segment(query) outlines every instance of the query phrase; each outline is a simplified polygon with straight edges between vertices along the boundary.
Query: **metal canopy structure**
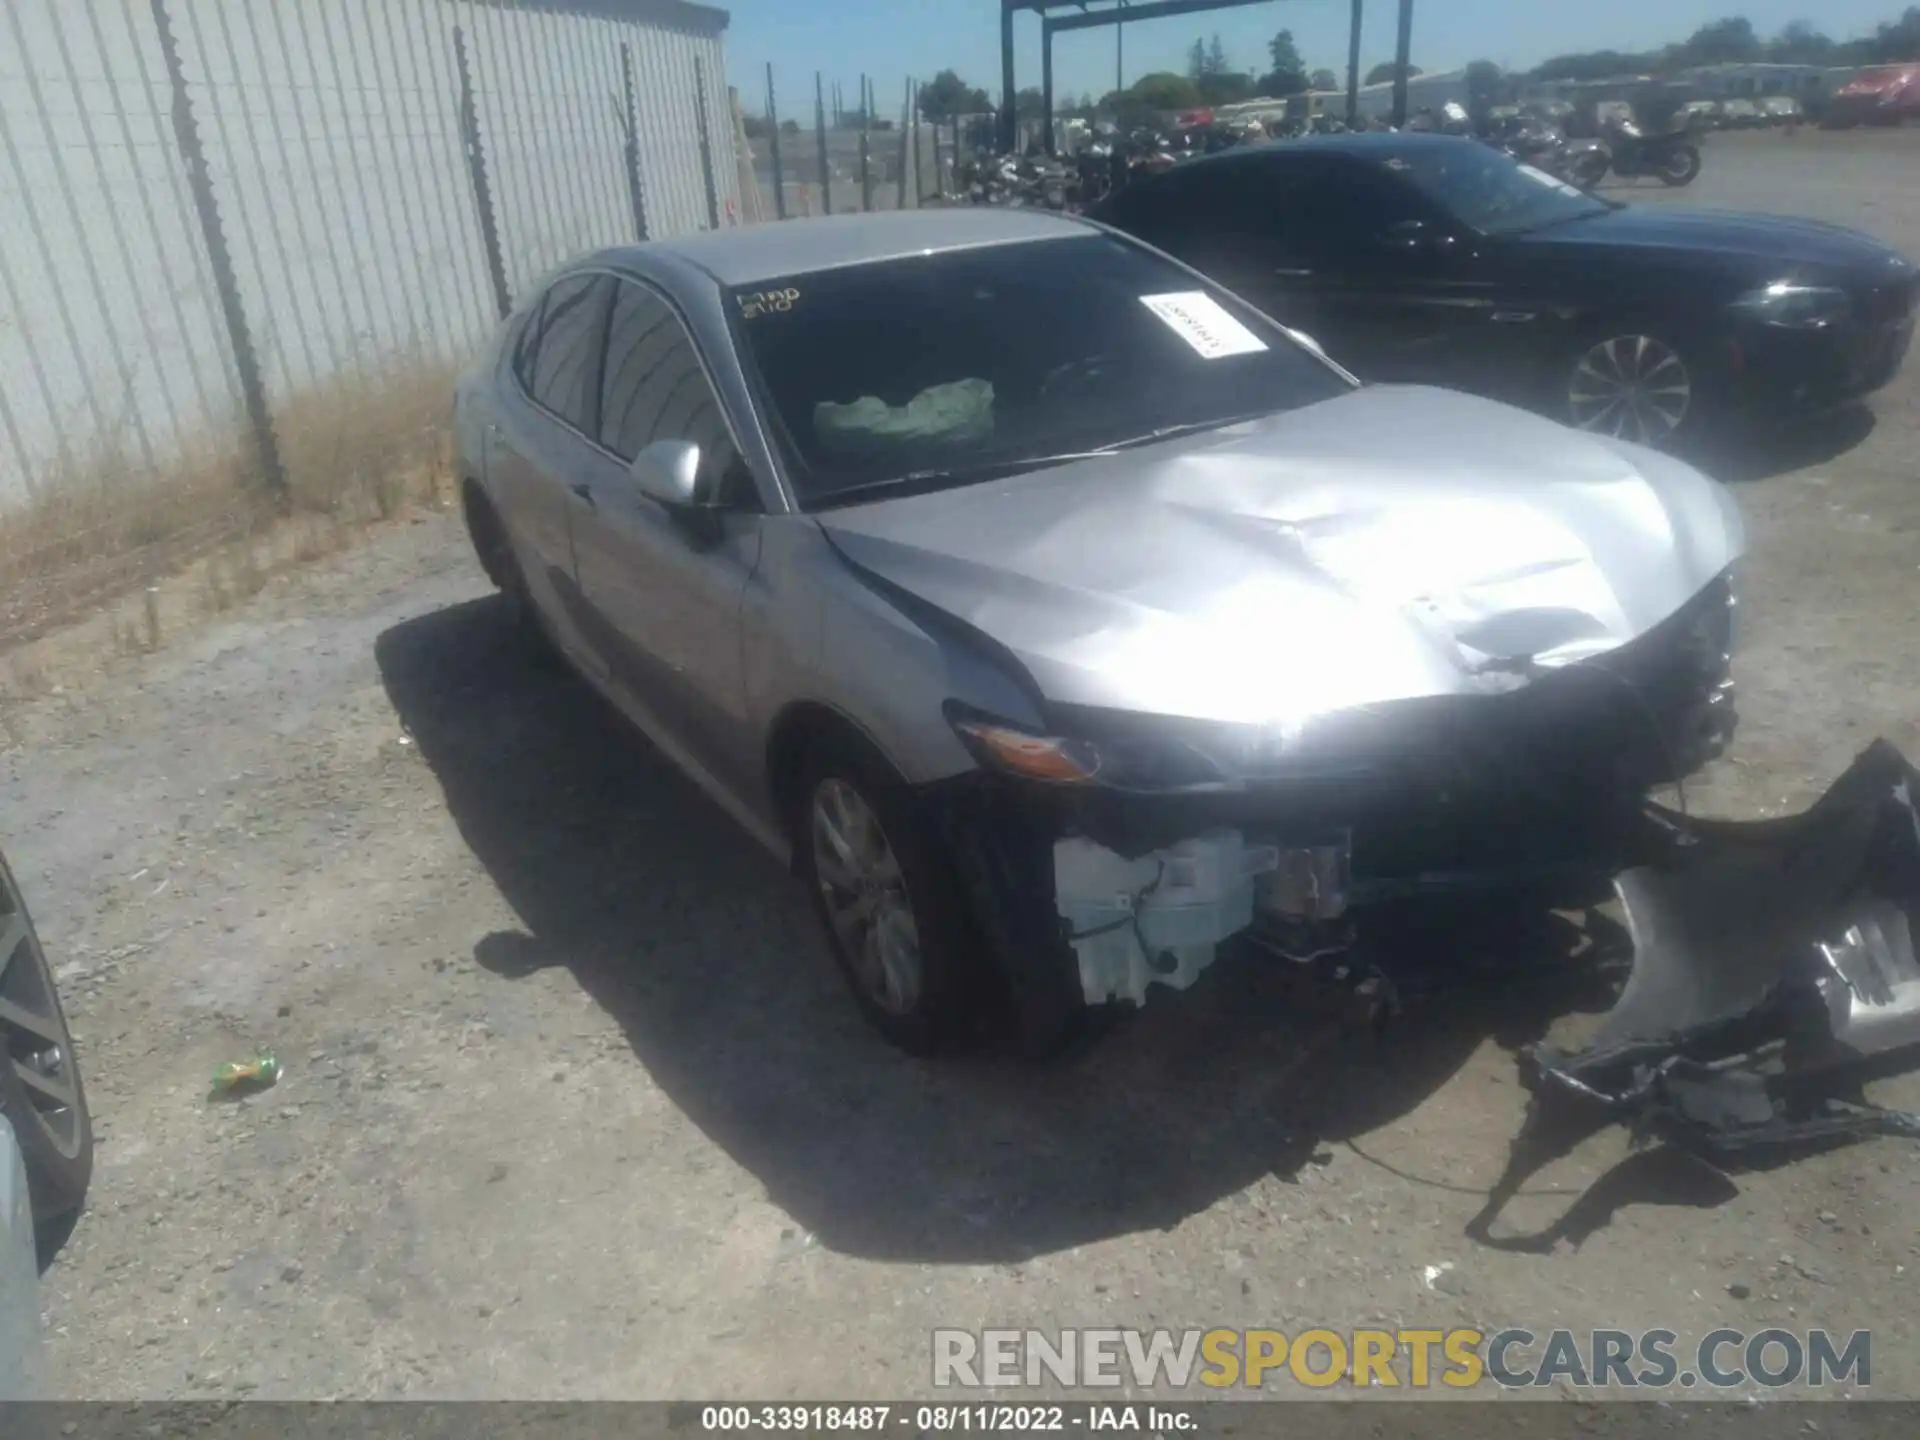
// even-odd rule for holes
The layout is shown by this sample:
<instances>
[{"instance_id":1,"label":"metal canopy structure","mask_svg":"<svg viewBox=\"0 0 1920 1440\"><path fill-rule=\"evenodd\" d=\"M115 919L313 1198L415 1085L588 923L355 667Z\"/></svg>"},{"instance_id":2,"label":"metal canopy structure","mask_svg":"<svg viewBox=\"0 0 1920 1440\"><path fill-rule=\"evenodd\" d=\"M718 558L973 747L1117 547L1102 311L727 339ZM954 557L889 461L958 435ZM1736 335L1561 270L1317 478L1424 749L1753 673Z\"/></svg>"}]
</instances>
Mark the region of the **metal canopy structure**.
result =
<instances>
[{"instance_id":1,"label":"metal canopy structure","mask_svg":"<svg viewBox=\"0 0 1920 1440\"><path fill-rule=\"evenodd\" d=\"M1002 0L1001 27L1002 101L999 125L1001 150L1010 153L1017 145L1016 83L1014 57L1014 18L1017 12L1030 11L1041 17L1045 145L1052 151L1054 100L1053 40L1056 33L1099 28L1268 3L1268 0ZM1409 59L1413 0L1400 0L1394 112L1394 124L1405 124L1407 70ZM1347 97L1348 124L1357 123L1360 49L1364 0L1349 0L1351 17Z\"/></svg>"}]
</instances>

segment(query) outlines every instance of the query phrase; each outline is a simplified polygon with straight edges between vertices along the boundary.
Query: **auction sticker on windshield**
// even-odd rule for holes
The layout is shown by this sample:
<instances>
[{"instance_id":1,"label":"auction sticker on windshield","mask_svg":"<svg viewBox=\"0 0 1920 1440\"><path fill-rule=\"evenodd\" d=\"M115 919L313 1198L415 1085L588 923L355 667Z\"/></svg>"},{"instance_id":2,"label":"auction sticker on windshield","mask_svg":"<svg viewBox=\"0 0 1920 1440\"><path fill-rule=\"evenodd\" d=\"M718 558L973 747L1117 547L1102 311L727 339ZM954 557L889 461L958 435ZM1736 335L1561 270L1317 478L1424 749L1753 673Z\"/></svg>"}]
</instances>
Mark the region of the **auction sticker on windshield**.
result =
<instances>
[{"instance_id":1,"label":"auction sticker on windshield","mask_svg":"<svg viewBox=\"0 0 1920 1440\"><path fill-rule=\"evenodd\" d=\"M1212 297L1203 292L1178 292L1140 297L1142 303L1204 358L1213 359L1268 350L1268 346L1237 320Z\"/></svg>"}]
</instances>

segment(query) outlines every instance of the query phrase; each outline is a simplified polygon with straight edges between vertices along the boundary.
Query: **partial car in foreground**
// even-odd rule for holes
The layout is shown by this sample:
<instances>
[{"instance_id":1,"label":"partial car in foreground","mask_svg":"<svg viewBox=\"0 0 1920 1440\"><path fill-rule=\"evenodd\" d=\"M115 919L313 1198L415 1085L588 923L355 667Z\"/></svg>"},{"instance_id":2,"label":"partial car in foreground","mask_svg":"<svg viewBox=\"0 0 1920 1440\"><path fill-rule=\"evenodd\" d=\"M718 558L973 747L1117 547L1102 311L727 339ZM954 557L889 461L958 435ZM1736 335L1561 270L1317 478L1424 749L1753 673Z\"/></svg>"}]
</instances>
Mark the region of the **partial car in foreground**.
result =
<instances>
[{"instance_id":1,"label":"partial car in foreground","mask_svg":"<svg viewBox=\"0 0 1920 1440\"><path fill-rule=\"evenodd\" d=\"M1581 428L1662 447L1723 422L1783 418L1831 407L1882 388L1897 374L1911 344L1920 275L1902 255L1864 235L1822 222L1670 206L1632 207L1599 198L1482 144L1443 137L1367 134L1213 156L1109 197L1090 214L1191 264L1285 323L1312 332L1338 361L1363 377L1456 385L1523 403Z\"/></svg>"},{"instance_id":2,"label":"partial car in foreground","mask_svg":"<svg viewBox=\"0 0 1920 1440\"><path fill-rule=\"evenodd\" d=\"M1258 937L1290 955L1341 934L1350 905L1412 889L1616 869L1622 834L1650 787L1691 771L1726 742L1731 716L1732 573L1743 531L1729 493L1677 459L1459 392L1359 385L1308 341L1179 263L1093 224L1028 211L981 209L846 217L710 233L592 255L561 270L520 306L458 389L455 431L466 513L480 559L517 614L805 881L853 994L885 1035L918 1050L964 1035L985 996L1007 999L1029 1046L1044 1050L1090 1008L1193 982L1231 936Z\"/></svg>"},{"instance_id":3,"label":"partial car in foreground","mask_svg":"<svg viewBox=\"0 0 1920 1440\"><path fill-rule=\"evenodd\" d=\"M34 1218L43 1232L71 1217L83 1204L91 1175L93 1147L90 1118L72 1041L51 968L22 895L4 855L0 853L0 1111L11 1123L33 1199Z\"/></svg>"}]
</instances>

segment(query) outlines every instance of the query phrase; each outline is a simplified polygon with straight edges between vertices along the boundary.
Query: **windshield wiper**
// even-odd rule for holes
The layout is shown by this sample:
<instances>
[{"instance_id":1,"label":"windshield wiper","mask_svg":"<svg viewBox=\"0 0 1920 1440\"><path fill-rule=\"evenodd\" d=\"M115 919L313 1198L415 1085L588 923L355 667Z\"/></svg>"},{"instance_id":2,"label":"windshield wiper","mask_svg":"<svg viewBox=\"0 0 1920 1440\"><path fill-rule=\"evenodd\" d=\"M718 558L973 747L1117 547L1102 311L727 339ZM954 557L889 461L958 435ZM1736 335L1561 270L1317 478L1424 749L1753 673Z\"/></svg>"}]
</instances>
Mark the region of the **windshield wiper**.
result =
<instances>
[{"instance_id":1,"label":"windshield wiper","mask_svg":"<svg viewBox=\"0 0 1920 1440\"><path fill-rule=\"evenodd\" d=\"M1104 449L1006 460L946 468L930 468L875 479L835 488L815 500L811 508L818 509L848 503L854 498L890 493L913 493L1007 477L1033 470L1106 454Z\"/></svg>"},{"instance_id":2,"label":"windshield wiper","mask_svg":"<svg viewBox=\"0 0 1920 1440\"><path fill-rule=\"evenodd\" d=\"M1268 409L1246 414L1163 426L1137 436L1112 443L1089 453L1095 455L1104 455L1157 442L1229 427L1265 418L1274 412Z\"/></svg>"},{"instance_id":3,"label":"windshield wiper","mask_svg":"<svg viewBox=\"0 0 1920 1440\"><path fill-rule=\"evenodd\" d=\"M1120 451L1264 418L1271 411L1262 410L1250 414L1168 425L1093 449L1003 460L948 468L928 468L839 487L815 499L809 509L828 508L883 494L915 493L990 480L1078 461L1109 456Z\"/></svg>"}]
</instances>

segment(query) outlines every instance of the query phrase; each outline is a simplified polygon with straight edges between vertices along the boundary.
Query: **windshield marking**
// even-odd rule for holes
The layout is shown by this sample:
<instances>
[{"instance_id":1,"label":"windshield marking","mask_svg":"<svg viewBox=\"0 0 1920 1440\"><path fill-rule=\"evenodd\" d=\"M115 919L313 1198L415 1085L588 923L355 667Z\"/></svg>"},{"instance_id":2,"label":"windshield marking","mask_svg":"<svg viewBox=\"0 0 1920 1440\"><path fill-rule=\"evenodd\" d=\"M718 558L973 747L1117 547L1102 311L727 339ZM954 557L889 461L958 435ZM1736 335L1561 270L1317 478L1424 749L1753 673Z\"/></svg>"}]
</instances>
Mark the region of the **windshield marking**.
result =
<instances>
[{"instance_id":1,"label":"windshield marking","mask_svg":"<svg viewBox=\"0 0 1920 1440\"><path fill-rule=\"evenodd\" d=\"M791 311L803 294L798 288L788 287L781 289L743 294L737 297L743 318L750 320L769 313L783 313Z\"/></svg>"},{"instance_id":2,"label":"windshield marking","mask_svg":"<svg viewBox=\"0 0 1920 1440\"><path fill-rule=\"evenodd\" d=\"M1181 338L1202 358L1211 359L1266 351L1269 347L1210 296L1199 291L1140 296L1142 304Z\"/></svg>"}]
</instances>

